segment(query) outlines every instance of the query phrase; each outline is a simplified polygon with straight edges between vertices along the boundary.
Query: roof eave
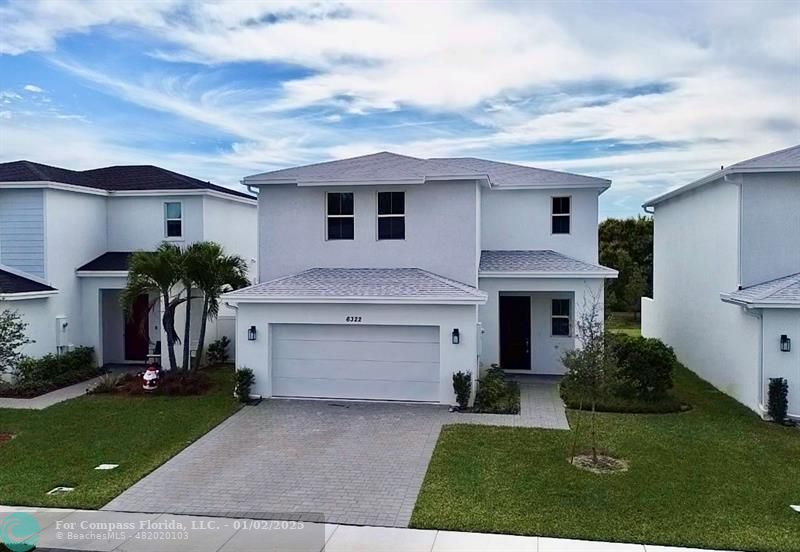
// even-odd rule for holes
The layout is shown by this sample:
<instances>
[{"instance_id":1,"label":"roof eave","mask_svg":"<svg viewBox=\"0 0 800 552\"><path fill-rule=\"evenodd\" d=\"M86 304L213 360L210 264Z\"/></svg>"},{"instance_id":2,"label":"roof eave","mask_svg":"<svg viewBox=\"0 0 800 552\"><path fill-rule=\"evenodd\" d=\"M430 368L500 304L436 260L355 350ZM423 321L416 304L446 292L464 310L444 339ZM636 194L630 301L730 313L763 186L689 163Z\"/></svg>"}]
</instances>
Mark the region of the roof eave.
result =
<instances>
[{"instance_id":1,"label":"roof eave","mask_svg":"<svg viewBox=\"0 0 800 552\"><path fill-rule=\"evenodd\" d=\"M457 298L445 296L435 297L375 297L353 296L347 297L305 296L257 297L237 295L232 293L222 295L224 301L231 304L249 303L260 304L394 304L425 305L435 304L442 305L481 305L487 302L488 296L463 298Z\"/></svg>"},{"instance_id":2,"label":"roof eave","mask_svg":"<svg viewBox=\"0 0 800 552\"><path fill-rule=\"evenodd\" d=\"M565 279L588 278L601 278L614 279L618 277L618 271L598 271L566 272L534 271L479 271L479 278L534 278L541 279L550 278Z\"/></svg>"},{"instance_id":3,"label":"roof eave","mask_svg":"<svg viewBox=\"0 0 800 552\"><path fill-rule=\"evenodd\" d=\"M76 270L75 274L78 277L128 277L128 271L108 270Z\"/></svg>"},{"instance_id":4,"label":"roof eave","mask_svg":"<svg viewBox=\"0 0 800 552\"><path fill-rule=\"evenodd\" d=\"M0 292L0 300L8 301L25 300L45 298L58 294L58 290L54 289L52 290L47 290L27 292L7 293Z\"/></svg>"},{"instance_id":5,"label":"roof eave","mask_svg":"<svg viewBox=\"0 0 800 552\"><path fill-rule=\"evenodd\" d=\"M800 302L770 301L761 300L753 301L749 301L735 298L728 294L722 293L719 298L724 302L751 309L800 309Z\"/></svg>"},{"instance_id":6,"label":"roof eave","mask_svg":"<svg viewBox=\"0 0 800 552\"><path fill-rule=\"evenodd\" d=\"M800 167L763 167L757 168L747 167L739 168L732 166L713 173L695 181L662 194L648 200L642 204L643 208L653 207L659 204L709 183L729 175L738 174L774 173L793 172L800 172Z\"/></svg>"}]
</instances>

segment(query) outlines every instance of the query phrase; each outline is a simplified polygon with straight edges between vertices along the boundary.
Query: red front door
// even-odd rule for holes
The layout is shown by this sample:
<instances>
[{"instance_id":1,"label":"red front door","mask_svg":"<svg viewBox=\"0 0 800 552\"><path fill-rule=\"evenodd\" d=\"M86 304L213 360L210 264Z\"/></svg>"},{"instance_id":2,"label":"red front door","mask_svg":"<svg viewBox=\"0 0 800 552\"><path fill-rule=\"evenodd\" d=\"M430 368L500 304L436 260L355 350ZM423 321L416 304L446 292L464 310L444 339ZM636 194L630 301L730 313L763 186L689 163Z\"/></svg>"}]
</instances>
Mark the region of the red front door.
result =
<instances>
[{"instance_id":1,"label":"red front door","mask_svg":"<svg viewBox=\"0 0 800 552\"><path fill-rule=\"evenodd\" d=\"M149 342L149 299L147 295L141 295L135 300L129 317L126 314L125 327L125 359L131 361L145 361L147 358Z\"/></svg>"}]
</instances>

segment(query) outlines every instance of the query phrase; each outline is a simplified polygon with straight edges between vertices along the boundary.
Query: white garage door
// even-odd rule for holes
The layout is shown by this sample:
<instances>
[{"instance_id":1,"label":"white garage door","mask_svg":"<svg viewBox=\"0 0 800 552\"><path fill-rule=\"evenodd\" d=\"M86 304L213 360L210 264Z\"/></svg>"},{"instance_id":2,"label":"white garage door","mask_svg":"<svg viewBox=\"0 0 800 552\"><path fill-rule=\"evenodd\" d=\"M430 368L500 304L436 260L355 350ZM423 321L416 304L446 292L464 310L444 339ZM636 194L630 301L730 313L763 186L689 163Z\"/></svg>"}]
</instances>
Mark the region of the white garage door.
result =
<instances>
[{"instance_id":1,"label":"white garage door","mask_svg":"<svg viewBox=\"0 0 800 552\"><path fill-rule=\"evenodd\" d=\"M273 396L425 401L438 401L439 389L439 327L421 326L318 325L299 324L273 325L272 343L273 353Z\"/></svg>"}]
</instances>

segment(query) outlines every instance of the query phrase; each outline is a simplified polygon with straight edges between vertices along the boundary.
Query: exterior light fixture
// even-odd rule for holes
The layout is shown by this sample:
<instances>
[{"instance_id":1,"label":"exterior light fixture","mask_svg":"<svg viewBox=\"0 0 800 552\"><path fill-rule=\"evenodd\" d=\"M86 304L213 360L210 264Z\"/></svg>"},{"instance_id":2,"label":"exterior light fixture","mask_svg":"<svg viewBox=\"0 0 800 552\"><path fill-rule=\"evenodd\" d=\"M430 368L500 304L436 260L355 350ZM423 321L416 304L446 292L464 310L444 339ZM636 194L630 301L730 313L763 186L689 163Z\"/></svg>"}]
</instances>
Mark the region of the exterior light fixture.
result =
<instances>
[{"instance_id":1,"label":"exterior light fixture","mask_svg":"<svg viewBox=\"0 0 800 552\"><path fill-rule=\"evenodd\" d=\"M791 340L786 334L782 334L780 338L780 350L783 352L790 352L791 350Z\"/></svg>"},{"instance_id":2,"label":"exterior light fixture","mask_svg":"<svg viewBox=\"0 0 800 552\"><path fill-rule=\"evenodd\" d=\"M254 341L256 340L257 332L256 327L257 326L254 325L250 326L247 333L248 339L248 341Z\"/></svg>"},{"instance_id":3,"label":"exterior light fixture","mask_svg":"<svg viewBox=\"0 0 800 552\"><path fill-rule=\"evenodd\" d=\"M456 328L452 330L452 344L456 345L460 343L460 335L459 330L460 329Z\"/></svg>"}]
</instances>

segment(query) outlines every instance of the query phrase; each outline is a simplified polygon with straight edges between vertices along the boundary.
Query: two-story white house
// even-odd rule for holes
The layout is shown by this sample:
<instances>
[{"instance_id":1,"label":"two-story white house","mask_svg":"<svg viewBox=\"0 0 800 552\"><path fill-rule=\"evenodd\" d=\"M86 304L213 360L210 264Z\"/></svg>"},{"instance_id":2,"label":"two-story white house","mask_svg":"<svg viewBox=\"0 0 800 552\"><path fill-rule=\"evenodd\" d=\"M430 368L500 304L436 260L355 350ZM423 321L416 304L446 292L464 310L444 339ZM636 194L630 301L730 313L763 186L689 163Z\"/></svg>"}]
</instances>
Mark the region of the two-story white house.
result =
<instances>
[{"instance_id":1,"label":"two-story white house","mask_svg":"<svg viewBox=\"0 0 800 552\"><path fill-rule=\"evenodd\" d=\"M162 306L156 297L141 296L127 317L120 305L120 291L126 286L129 254L137 250L152 250L165 240L181 246L204 240L216 241L250 262L255 276L257 204L253 196L153 166L117 166L84 171L74 171L26 161L0 163L0 307L18 310L28 325L28 334L35 342L25 347L24 353L35 357L78 345L94 347L99 364L141 362L166 341L161 328ZM233 314L228 310L210 328L209 341L233 329ZM184 310L181 306L176 313L178 331L182 334ZM162 365L166 365L166 347L162 347ZM199 307L192 311L198 317L202 316ZM179 359L183 348L176 347Z\"/></svg>"},{"instance_id":2,"label":"two-story white house","mask_svg":"<svg viewBox=\"0 0 800 552\"><path fill-rule=\"evenodd\" d=\"M735 164L648 201L644 207L654 215L654 266L653 297L642 300L642 332L644 336L660 338L673 347L682 362L720 389L760 414L765 412L769 378L782 377L789 382L790 415L800 420L800 145Z\"/></svg>"},{"instance_id":3,"label":"two-story white house","mask_svg":"<svg viewBox=\"0 0 800 552\"><path fill-rule=\"evenodd\" d=\"M604 279L617 276L615 271L598 265L598 196L611 186L608 180L478 159L422 159L385 152L376 154L265 173L244 178L244 183L258 190L259 284L225 295L225 300L237 308L237 366L253 368L256 378L255 392L264 396L370 399L454 403L452 374L468 370L476 379L480 366L498 363L505 369L537 374L562 374L561 354L576 346L575 320L585 305L602 300Z\"/></svg>"}]
</instances>

